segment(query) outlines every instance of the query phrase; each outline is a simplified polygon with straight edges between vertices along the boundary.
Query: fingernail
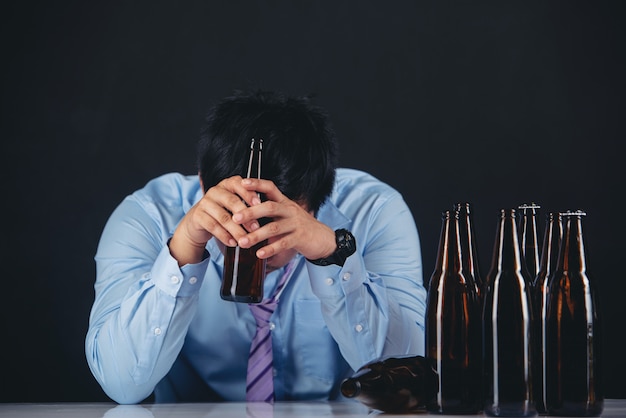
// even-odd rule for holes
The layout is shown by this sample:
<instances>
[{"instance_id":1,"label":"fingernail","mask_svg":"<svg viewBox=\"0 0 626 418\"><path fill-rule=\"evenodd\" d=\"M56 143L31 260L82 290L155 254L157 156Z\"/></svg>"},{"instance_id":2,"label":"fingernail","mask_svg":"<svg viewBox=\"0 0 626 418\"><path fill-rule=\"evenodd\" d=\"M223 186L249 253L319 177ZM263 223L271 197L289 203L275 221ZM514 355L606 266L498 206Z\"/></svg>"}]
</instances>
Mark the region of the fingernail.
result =
<instances>
[{"instance_id":1,"label":"fingernail","mask_svg":"<svg viewBox=\"0 0 626 418\"><path fill-rule=\"evenodd\" d=\"M245 246L249 243L249 239L246 237L244 237L239 240L239 245L243 247L244 246Z\"/></svg>"},{"instance_id":2,"label":"fingernail","mask_svg":"<svg viewBox=\"0 0 626 418\"><path fill-rule=\"evenodd\" d=\"M261 201L258 197L254 197L252 200L252 205L258 205L262 202Z\"/></svg>"},{"instance_id":3,"label":"fingernail","mask_svg":"<svg viewBox=\"0 0 626 418\"><path fill-rule=\"evenodd\" d=\"M237 244L236 240L235 240L231 238L229 241L229 245L232 247L238 246L237 245Z\"/></svg>"},{"instance_id":4,"label":"fingernail","mask_svg":"<svg viewBox=\"0 0 626 418\"><path fill-rule=\"evenodd\" d=\"M258 223L254 222L250 225L251 230L253 231L257 230L260 226Z\"/></svg>"},{"instance_id":5,"label":"fingernail","mask_svg":"<svg viewBox=\"0 0 626 418\"><path fill-rule=\"evenodd\" d=\"M248 178L244 178L242 181L242 184L247 185L248 185L252 184L252 180Z\"/></svg>"},{"instance_id":6,"label":"fingernail","mask_svg":"<svg viewBox=\"0 0 626 418\"><path fill-rule=\"evenodd\" d=\"M243 215L239 213L237 213L232 216L234 222L239 222L243 219Z\"/></svg>"},{"instance_id":7,"label":"fingernail","mask_svg":"<svg viewBox=\"0 0 626 418\"><path fill-rule=\"evenodd\" d=\"M265 251L264 250L261 250L257 251L257 256L258 258L262 258L265 254Z\"/></svg>"}]
</instances>

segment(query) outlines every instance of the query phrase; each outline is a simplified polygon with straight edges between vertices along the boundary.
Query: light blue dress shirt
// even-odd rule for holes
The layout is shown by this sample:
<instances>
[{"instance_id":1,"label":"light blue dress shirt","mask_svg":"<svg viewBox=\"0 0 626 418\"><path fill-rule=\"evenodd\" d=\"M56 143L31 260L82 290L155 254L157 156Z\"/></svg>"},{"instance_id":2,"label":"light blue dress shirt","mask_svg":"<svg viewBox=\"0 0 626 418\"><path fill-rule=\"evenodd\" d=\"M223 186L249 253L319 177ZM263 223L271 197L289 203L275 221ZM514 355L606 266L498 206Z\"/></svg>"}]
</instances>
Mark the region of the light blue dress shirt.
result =
<instances>
[{"instance_id":1,"label":"light blue dress shirt","mask_svg":"<svg viewBox=\"0 0 626 418\"><path fill-rule=\"evenodd\" d=\"M152 180L142 189L127 197L113 212L104 229L95 258L97 271L95 294L86 341L86 355L91 371L108 396L118 403L138 403L154 392L157 402L244 400L248 351L255 331L255 322L247 304L223 301L220 296L223 257L213 238L206 246L210 257L199 263L179 267L166 246L180 220L203 194L197 177L171 173ZM338 399L340 382L366 363L387 356L424 354L424 323L426 291L423 285L420 246L417 230L411 212L399 193L370 175L356 170L338 169L334 191L315 216L333 229L346 228L356 237L357 250L342 266L315 266L298 254L294 272L281 295L278 307L272 318L275 394L277 400ZM271 295L282 270L267 275L264 292Z\"/></svg>"}]
</instances>

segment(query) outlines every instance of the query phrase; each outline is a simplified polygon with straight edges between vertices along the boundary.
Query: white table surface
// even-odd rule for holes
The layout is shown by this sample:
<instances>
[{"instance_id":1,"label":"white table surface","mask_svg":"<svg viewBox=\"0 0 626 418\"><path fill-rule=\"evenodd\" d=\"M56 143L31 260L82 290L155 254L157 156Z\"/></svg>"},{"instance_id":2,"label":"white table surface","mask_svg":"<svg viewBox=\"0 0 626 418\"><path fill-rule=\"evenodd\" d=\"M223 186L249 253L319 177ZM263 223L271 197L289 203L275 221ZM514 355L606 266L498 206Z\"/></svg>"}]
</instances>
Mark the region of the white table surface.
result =
<instances>
[{"instance_id":1,"label":"white table surface","mask_svg":"<svg viewBox=\"0 0 626 418\"><path fill-rule=\"evenodd\" d=\"M0 417L15 418L139 418L163 418L167 417L186 418L214 417L219 418L294 418L329 417L358 418L376 416L383 418L418 416L436 416L442 418L460 416L430 414L425 412L405 415L382 414L378 411L373 411L358 402L279 402L273 405L261 403L200 403L166 404L122 405L110 403L0 403ZM602 417L626 417L626 399L607 399ZM485 415L478 414L473 416L480 417Z\"/></svg>"}]
</instances>

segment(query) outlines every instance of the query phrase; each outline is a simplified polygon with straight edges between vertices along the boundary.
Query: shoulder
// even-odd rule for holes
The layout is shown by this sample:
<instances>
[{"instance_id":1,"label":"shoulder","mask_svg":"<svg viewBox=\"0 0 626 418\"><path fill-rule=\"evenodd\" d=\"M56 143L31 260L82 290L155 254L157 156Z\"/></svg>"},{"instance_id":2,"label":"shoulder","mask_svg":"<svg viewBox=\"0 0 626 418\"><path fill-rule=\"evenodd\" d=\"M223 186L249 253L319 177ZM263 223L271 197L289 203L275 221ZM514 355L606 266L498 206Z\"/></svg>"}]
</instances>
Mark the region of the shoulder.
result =
<instances>
[{"instance_id":1,"label":"shoulder","mask_svg":"<svg viewBox=\"0 0 626 418\"><path fill-rule=\"evenodd\" d=\"M335 186L333 190L333 199L341 200L341 197L349 195L356 197L360 196L364 199L369 199L373 197L382 198L386 199L400 197L400 193L396 189L372 175L361 170L345 168L338 168L336 174Z\"/></svg>"},{"instance_id":2,"label":"shoulder","mask_svg":"<svg viewBox=\"0 0 626 418\"><path fill-rule=\"evenodd\" d=\"M370 174L359 170L341 168L337 169L335 183L332 194L318 212L318 219L334 228L352 223L352 227L362 224L367 224L374 222L381 217L388 218L390 214L397 213L408 210L400 193L394 188Z\"/></svg>"},{"instance_id":3,"label":"shoulder","mask_svg":"<svg viewBox=\"0 0 626 418\"><path fill-rule=\"evenodd\" d=\"M129 198L136 200L139 204L149 204L167 207L177 207L187 209L193 205L201 195L201 186L197 175L184 175L180 173L167 173L155 178L151 180L142 188L133 193Z\"/></svg>"}]
</instances>

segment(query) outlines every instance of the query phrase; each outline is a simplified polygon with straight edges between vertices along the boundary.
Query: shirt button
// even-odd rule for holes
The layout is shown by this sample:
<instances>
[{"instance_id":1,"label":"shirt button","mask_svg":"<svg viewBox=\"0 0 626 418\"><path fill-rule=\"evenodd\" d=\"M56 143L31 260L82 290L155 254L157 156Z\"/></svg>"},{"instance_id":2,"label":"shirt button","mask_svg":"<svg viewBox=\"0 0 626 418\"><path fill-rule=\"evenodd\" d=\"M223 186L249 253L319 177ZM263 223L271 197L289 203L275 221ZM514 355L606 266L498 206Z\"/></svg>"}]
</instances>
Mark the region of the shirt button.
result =
<instances>
[{"instance_id":1,"label":"shirt button","mask_svg":"<svg viewBox=\"0 0 626 418\"><path fill-rule=\"evenodd\" d=\"M355 327L356 332L360 332L359 333L363 330L363 326L361 324L357 324Z\"/></svg>"},{"instance_id":2,"label":"shirt button","mask_svg":"<svg viewBox=\"0 0 626 418\"><path fill-rule=\"evenodd\" d=\"M162 332L161 328L157 327L154 330L154 335L158 336L162 334Z\"/></svg>"},{"instance_id":3,"label":"shirt button","mask_svg":"<svg viewBox=\"0 0 626 418\"><path fill-rule=\"evenodd\" d=\"M196 277L192 277L189 279L189 283L192 285L196 284L198 279Z\"/></svg>"},{"instance_id":4,"label":"shirt button","mask_svg":"<svg viewBox=\"0 0 626 418\"><path fill-rule=\"evenodd\" d=\"M275 324L272 322L269 323L269 328L270 330L274 330L275 328Z\"/></svg>"},{"instance_id":5,"label":"shirt button","mask_svg":"<svg viewBox=\"0 0 626 418\"><path fill-rule=\"evenodd\" d=\"M273 370L272 368L272 374L275 378L278 374L278 371L274 368Z\"/></svg>"},{"instance_id":6,"label":"shirt button","mask_svg":"<svg viewBox=\"0 0 626 418\"><path fill-rule=\"evenodd\" d=\"M171 276L171 283L174 284L178 284L180 281L180 279L176 276Z\"/></svg>"},{"instance_id":7,"label":"shirt button","mask_svg":"<svg viewBox=\"0 0 626 418\"><path fill-rule=\"evenodd\" d=\"M348 281L351 277L351 273L347 272L343 275L342 279L345 281Z\"/></svg>"},{"instance_id":8,"label":"shirt button","mask_svg":"<svg viewBox=\"0 0 626 418\"><path fill-rule=\"evenodd\" d=\"M330 278L326 278L325 283L330 286L331 285L335 282L334 281L333 279L329 277Z\"/></svg>"}]
</instances>

